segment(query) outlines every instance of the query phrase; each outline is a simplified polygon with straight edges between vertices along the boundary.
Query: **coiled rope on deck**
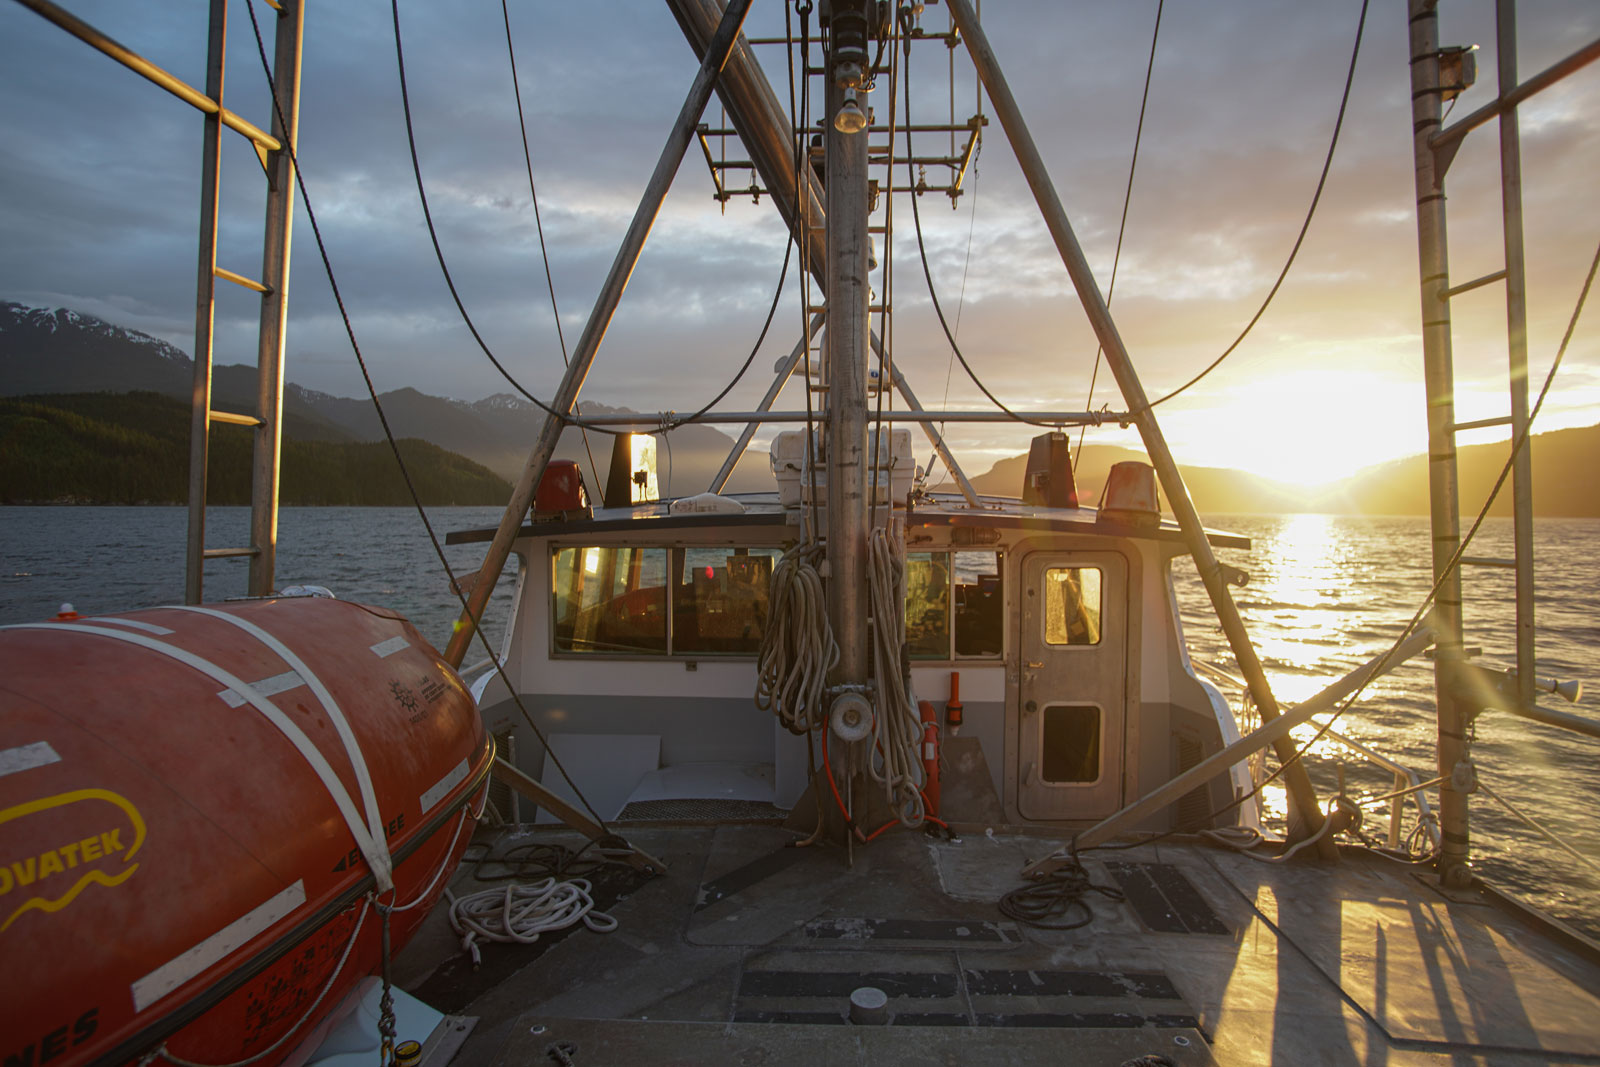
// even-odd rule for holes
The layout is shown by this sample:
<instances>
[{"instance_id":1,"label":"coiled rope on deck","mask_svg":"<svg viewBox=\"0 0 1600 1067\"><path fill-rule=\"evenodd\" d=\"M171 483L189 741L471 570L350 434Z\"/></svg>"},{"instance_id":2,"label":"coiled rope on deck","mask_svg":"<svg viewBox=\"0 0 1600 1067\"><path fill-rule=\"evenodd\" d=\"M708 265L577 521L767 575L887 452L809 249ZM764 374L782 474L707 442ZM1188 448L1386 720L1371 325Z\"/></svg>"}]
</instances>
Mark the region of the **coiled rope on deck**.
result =
<instances>
[{"instance_id":1,"label":"coiled rope on deck","mask_svg":"<svg viewBox=\"0 0 1600 1067\"><path fill-rule=\"evenodd\" d=\"M450 901L449 922L476 966L481 962L480 942L532 944L544 934L566 929L580 922L595 932L606 933L617 929L618 921L610 915L595 909L591 883L581 877L562 882L550 877L531 884L514 884L457 897L447 889L446 895Z\"/></svg>"}]
</instances>

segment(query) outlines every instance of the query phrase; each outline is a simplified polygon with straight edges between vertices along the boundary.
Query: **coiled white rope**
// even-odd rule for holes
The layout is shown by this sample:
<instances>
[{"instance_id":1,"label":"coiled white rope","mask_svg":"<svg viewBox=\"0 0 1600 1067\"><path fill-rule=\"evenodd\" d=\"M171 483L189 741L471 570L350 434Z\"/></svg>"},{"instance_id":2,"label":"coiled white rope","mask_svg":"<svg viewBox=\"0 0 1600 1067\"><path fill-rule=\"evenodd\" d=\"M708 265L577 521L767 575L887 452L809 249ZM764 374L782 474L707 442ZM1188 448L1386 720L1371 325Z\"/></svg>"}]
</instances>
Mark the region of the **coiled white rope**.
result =
<instances>
[{"instance_id":1,"label":"coiled white rope","mask_svg":"<svg viewBox=\"0 0 1600 1067\"><path fill-rule=\"evenodd\" d=\"M885 788L886 799L906 826L915 828L924 822L925 809L921 791L923 726L908 688L902 662L904 644L905 560L903 540L885 527L876 527L869 532L869 595L873 624L872 650L875 676L874 757L868 764L869 774Z\"/></svg>"},{"instance_id":2,"label":"coiled white rope","mask_svg":"<svg viewBox=\"0 0 1600 1067\"><path fill-rule=\"evenodd\" d=\"M785 553L772 572L767 623L758 656L758 677L754 703L763 710L771 710L792 734L802 735L826 724L828 709L825 692L827 675L839 658L839 650L832 633L822 581L816 565L822 553L819 545L803 542Z\"/></svg>"},{"instance_id":3,"label":"coiled white rope","mask_svg":"<svg viewBox=\"0 0 1600 1067\"><path fill-rule=\"evenodd\" d=\"M481 961L479 942L532 944L543 934L567 928L581 921L592 931L604 933L617 929L618 921L608 914L595 909L590 882L580 878L563 881L548 877L533 884L514 884L457 897L447 889L444 894L450 901L449 922L477 966Z\"/></svg>"}]
</instances>

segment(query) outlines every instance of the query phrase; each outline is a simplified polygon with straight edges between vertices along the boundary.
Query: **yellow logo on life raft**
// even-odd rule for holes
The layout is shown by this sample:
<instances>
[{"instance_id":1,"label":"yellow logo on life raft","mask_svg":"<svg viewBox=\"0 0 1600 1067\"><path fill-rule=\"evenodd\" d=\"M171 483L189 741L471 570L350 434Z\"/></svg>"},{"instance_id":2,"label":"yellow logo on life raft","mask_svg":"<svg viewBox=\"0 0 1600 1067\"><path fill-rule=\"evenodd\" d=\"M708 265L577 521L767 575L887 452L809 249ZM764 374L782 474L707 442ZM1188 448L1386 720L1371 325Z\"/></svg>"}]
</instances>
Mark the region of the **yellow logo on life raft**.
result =
<instances>
[{"instance_id":1,"label":"yellow logo on life raft","mask_svg":"<svg viewBox=\"0 0 1600 1067\"><path fill-rule=\"evenodd\" d=\"M129 862L146 839L145 823L136 807L122 796L106 789L88 788L37 799L0 810L0 915L0 932L29 910L56 912L67 906L92 883L110 887L126 881L140 865ZM73 818L71 830L54 819L55 825L30 835L15 821L78 804L110 804L123 818L102 808L96 817ZM12 904L22 894L29 894L19 904Z\"/></svg>"}]
</instances>

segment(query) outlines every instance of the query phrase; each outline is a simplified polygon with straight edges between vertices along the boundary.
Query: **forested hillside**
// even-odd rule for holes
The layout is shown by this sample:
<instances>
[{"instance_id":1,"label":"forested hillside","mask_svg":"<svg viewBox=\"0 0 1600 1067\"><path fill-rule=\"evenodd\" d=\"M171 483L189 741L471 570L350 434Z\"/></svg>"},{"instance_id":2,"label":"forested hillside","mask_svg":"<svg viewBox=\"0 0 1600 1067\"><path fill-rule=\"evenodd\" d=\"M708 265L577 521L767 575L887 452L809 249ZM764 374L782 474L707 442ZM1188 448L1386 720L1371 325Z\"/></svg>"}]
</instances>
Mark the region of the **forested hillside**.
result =
<instances>
[{"instance_id":1,"label":"forested hillside","mask_svg":"<svg viewBox=\"0 0 1600 1067\"><path fill-rule=\"evenodd\" d=\"M50 395L0 399L0 503L176 504L187 501L189 406L153 392ZM411 503L388 443L296 439L296 418L286 418L281 471L281 503L288 505L405 505ZM424 441L404 438L398 446L424 505L502 504L510 495L510 485L481 465ZM248 504L253 430L220 424L212 427L207 500L218 505Z\"/></svg>"}]
</instances>

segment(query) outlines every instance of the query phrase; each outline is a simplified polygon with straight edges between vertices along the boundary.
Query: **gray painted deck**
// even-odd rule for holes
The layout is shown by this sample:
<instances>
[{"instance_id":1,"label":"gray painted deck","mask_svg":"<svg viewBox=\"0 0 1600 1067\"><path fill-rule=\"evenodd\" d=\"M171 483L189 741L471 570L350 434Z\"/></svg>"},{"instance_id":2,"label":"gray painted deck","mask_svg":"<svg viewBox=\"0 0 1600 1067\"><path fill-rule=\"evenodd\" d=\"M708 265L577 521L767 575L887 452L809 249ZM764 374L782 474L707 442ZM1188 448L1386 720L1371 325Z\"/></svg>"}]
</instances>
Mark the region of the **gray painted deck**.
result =
<instances>
[{"instance_id":1,"label":"gray painted deck","mask_svg":"<svg viewBox=\"0 0 1600 1067\"><path fill-rule=\"evenodd\" d=\"M1192 933L1148 897L1138 907L1093 896L1094 922L1075 931L1043 931L1009 922L995 908L1023 865L1056 844L1036 836L972 835L947 843L916 833L892 833L857 851L851 869L841 848L785 849L794 836L772 825L627 829L628 837L670 866L670 872L638 886L610 910L622 926L606 936L580 929L547 949L487 945L481 973L466 970L440 910L396 963L397 981L411 992L455 999L442 1008L482 1020L454 1062L461 1065L556 1063L548 1047L570 1041L574 1064L627 1063L1121 1063L1152 1052L1181 1064L1600 1063L1600 966L1593 957L1473 893L1442 896L1423 873L1383 857L1348 849L1340 863L1265 864L1187 839L1083 857L1097 883L1139 869L1192 887L1202 916ZM850 990L872 984L888 994L889 1026L858 1026L846 1022ZM452 888L459 893L480 888L465 868ZM578 843L570 833L541 833L537 839Z\"/></svg>"}]
</instances>

